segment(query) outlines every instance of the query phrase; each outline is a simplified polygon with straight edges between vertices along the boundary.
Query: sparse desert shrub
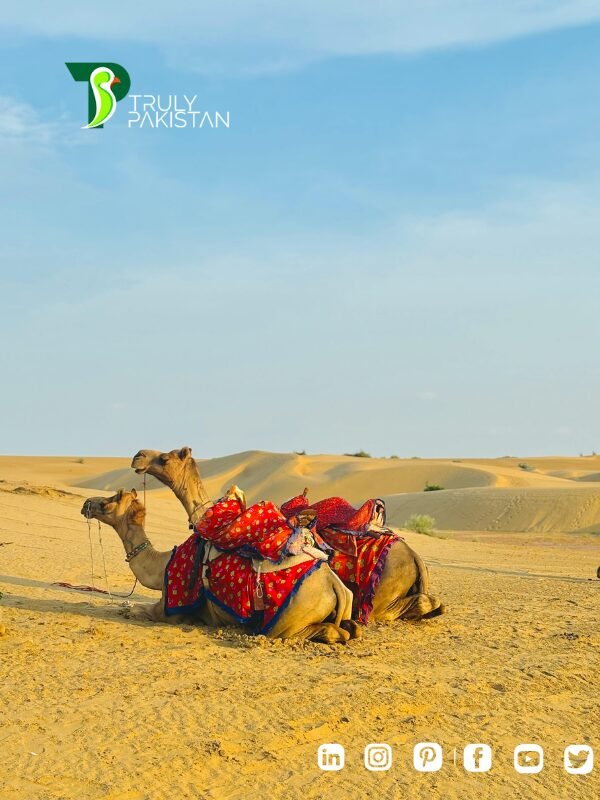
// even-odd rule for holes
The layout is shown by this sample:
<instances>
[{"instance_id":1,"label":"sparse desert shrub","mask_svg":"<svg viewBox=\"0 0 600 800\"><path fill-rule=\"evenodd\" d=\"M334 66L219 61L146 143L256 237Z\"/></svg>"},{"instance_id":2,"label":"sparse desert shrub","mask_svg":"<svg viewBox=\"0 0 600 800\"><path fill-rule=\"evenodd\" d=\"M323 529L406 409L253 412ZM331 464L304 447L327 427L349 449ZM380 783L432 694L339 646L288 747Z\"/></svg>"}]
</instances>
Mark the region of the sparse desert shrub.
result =
<instances>
[{"instance_id":1,"label":"sparse desert shrub","mask_svg":"<svg viewBox=\"0 0 600 800\"><path fill-rule=\"evenodd\" d=\"M438 484L431 484L427 481L423 491L427 492L444 490L445 487L442 486Z\"/></svg>"},{"instance_id":2,"label":"sparse desert shrub","mask_svg":"<svg viewBox=\"0 0 600 800\"><path fill-rule=\"evenodd\" d=\"M429 515L423 514L412 514L405 522L403 528L425 535L430 535L434 533L435 529L435 519Z\"/></svg>"},{"instance_id":3,"label":"sparse desert shrub","mask_svg":"<svg viewBox=\"0 0 600 800\"><path fill-rule=\"evenodd\" d=\"M526 463L519 463L518 466L521 469L525 471L533 471L533 467L530 465Z\"/></svg>"},{"instance_id":4,"label":"sparse desert shrub","mask_svg":"<svg viewBox=\"0 0 600 800\"><path fill-rule=\"evenodd\" d=\"M295 451L296 454L299 455L303 456L306 455L306 450L302 450L300 451Z\"/></svg>"},{"instance_id":5,"label":"sparse desert shrub","mask_svg":"<svg viewBox=\"0 0 600 800\"><path fill-rule=\"evenodd\" d=\"M371 455L367 452L363 450L353 453L346 453L343 455L354 457L367 458L371 458Z\"/></svg>"},{"instance_id":6,"label":"sparse desert shrub","mask_svg":"<svg viewBox=\"0 0 600 800\"><path fill-rule=\"evenodd\" d=\"M399 459L399 456L397 455L392 455L391 454L390 459Z\"/></svg>"}]
</instances>

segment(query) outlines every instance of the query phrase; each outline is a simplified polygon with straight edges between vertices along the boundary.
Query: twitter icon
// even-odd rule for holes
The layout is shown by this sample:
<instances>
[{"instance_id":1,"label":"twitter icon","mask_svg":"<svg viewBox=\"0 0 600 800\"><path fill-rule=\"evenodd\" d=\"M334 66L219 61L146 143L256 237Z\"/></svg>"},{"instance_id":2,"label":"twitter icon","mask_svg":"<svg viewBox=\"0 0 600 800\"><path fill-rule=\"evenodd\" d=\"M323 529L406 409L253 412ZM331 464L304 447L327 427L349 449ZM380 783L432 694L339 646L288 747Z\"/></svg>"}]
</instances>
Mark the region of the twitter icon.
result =
<instances>
[{"instance_id":1,"label":"twitter icon","mask_svg":"<svg viewBox=\"0 0 600 800\"><path fill-rule=\"evenodd\" d=\"M594 762L594 756L592 747L584 744L577 744L566 747L564 751L564 767L567 772L571 774L588 774L592 771Z\"/></svg>"}]
</instances>

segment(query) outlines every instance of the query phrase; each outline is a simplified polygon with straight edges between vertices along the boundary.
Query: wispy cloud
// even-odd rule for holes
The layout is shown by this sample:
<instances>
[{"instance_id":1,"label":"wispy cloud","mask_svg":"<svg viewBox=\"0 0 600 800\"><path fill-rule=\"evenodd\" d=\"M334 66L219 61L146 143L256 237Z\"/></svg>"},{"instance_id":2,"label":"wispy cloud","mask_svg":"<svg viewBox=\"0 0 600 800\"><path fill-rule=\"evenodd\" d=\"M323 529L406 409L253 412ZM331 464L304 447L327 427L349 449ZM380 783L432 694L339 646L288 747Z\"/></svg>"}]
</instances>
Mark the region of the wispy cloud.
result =
<instances>
[{"instance_id":1,"label":"wispy cloud","mask_svg":"<svg viewBox=\"0 0 600 800\"><path fill-rule=\"evenodd\" d=\"M59 127L58 123L43 121L36 109L26 103L9 96L0 96L0 144L6 145L12 143L26 143L30 145L34 143L48 145L54 141L57 135Z\"/></svg>"},{"instance_id":2,"label":"wispy cloud","mask_svg":"<svg viewBox=\"0 0 600 800\"><path fill-rule=\"evenodd\" d=\"M137 5L108 0L99 4L80 3L58 0L52 4L52 13L48 13L46 0L35 0L26 4L11 3L3 11L0 29L8 33L48 37L76 37L93 40L145 42L163 47L171 57L200 71L234 71L251 72L289 69L311 61L333 56L384 53L409 54L437 48L477 45L542 31L600 21L600 3L596 0L505 0L501 3L491 3L487 0L381 0L376 3L359 0L335 0L325 3L320 0L253 0L223 0L219 3L199 3L194 0L173 0L168 4L153 2L145 3L141 14Z\"/></svg>"}]
</instances>

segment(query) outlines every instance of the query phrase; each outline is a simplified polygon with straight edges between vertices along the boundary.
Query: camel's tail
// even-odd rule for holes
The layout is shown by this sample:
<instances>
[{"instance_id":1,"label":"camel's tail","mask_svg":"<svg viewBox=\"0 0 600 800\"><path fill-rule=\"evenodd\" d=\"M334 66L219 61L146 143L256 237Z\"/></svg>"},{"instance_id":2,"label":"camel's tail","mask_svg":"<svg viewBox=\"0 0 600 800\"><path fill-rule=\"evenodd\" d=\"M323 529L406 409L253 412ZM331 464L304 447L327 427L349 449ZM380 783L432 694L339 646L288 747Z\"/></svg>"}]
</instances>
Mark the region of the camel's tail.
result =
<instances>
[{"instance_id":1,"label":"camel's tail","mask_svg":"<svg viewBox=\"0 0 600 800\"><path fill-rule=\"evenodd\" d=\"M429 573L427 567L419 555L413 551L413 554L418 574L414 586L414 591L410 594L422 594L429 595Z\"/></svg>"}]
</instances>

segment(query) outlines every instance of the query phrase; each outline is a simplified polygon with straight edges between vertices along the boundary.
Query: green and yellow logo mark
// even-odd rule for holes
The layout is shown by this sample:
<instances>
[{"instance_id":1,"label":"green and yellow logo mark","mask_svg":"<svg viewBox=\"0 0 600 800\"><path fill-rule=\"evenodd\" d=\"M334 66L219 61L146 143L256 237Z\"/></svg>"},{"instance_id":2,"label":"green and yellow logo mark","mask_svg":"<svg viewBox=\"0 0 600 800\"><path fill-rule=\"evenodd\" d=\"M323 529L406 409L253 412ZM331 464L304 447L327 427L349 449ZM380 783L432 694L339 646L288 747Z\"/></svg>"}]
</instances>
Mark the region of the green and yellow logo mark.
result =
<instances>
[{"instance_id":1,"label":"green and yellow logo mark","mask_svg":"<svg viewBox=\"0 0 600 800\"><path fill-rule=\"evenodd\" d=\"M129 91L131 83L130 75L121 65L110 62L66 62L67 67L75 81L88 82L88 124L82 128L102 128L107 121L112 117L116 109L117 102L125 98Z\"/></svg>"}]
</instances>

